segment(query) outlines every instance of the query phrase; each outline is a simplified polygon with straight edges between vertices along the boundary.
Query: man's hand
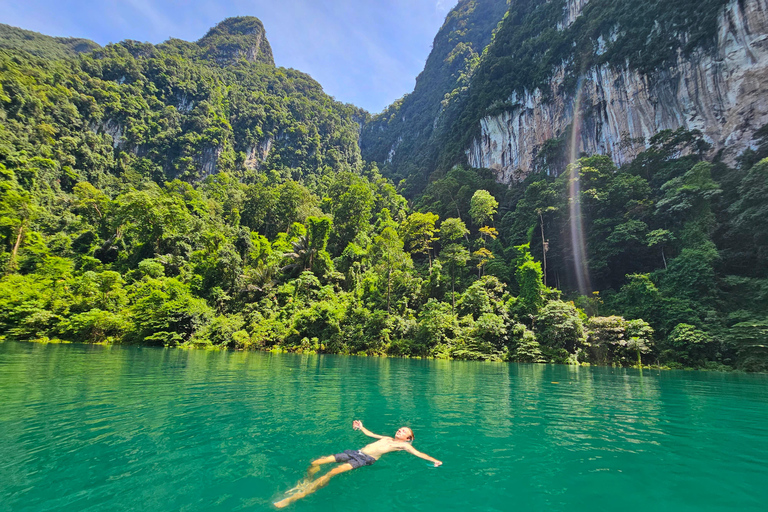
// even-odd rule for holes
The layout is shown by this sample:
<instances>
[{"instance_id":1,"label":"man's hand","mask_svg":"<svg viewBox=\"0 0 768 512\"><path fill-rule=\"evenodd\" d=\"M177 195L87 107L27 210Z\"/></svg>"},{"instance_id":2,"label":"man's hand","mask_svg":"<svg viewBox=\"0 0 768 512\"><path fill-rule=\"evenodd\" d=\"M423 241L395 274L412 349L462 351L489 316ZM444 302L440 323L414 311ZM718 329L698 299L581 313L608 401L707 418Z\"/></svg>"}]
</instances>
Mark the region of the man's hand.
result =
<instances>
[{"instance_id":1,"label":"man's hand","mask_svg":"<svg viewBox=\"0 0 768 512\"><path fill-rule=\"evenodd\" d=\"M352 426L354 430L361 430L363 429L363 425L361 421L359 420L354 420Z\"/></svg>"},{"instance_id":2,"label":"man's hand","mask_svg":"<svg viewBox=\"0 0 768 512\"><path fill-rule=\"evenodd\" d=\"M442 461L437 461L437 459L434 463L434 467L438 467L443 464Z\"/></svg>"}]
</instances>

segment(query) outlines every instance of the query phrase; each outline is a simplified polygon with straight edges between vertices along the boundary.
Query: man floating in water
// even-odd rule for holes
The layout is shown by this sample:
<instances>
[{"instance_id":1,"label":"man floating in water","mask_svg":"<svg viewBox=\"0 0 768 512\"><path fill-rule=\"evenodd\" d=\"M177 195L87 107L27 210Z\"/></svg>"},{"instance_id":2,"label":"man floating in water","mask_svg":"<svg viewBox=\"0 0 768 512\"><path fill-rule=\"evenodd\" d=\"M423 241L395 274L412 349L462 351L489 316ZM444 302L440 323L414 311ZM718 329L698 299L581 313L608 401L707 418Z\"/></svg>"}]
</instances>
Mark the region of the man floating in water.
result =
<instances>
[{"instance_id":1,"label":"man floating in water","mask_svg":"<svg viewBox=\"0 0 768 512\"><path fill-rule=\"evenodd\" d=\"M415 436L410 428L404 426L398 430L393 438L375 434L365 428L360 420L353 420L353 429L360 430L366 435L378 440L356 451L348 450L341 453L320 458L313 461L307 472L307 477L303 483L289 491L295 493L287 498L275 503L275 507L282 508L312 493L329 482L331 477L347 471L372 464L385 453L404 450L416 456L434 463L435 467L441 466L442 462L413 448L411 444ZM329 463L342 463L314 481L313 476L320 470L320 466Z\"/></svg>"}]
</instances>

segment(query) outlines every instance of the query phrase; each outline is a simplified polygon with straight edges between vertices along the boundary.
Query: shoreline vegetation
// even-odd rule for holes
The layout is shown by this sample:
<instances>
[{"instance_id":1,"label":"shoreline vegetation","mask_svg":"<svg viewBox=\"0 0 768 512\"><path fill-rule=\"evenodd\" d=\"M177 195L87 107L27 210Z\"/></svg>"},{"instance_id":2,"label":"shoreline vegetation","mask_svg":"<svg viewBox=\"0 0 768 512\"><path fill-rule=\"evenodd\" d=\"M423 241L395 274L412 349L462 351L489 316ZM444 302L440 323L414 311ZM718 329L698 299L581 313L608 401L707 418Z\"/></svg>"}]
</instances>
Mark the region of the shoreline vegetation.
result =
<instances>
[{"instance_id":1,"label":"shoreline vegetation","mask_svg":"<svg viewBox=\"0 0 768 512\"><path fill-rule=\"evenodd\" d=\"M116 343L103 342L74 341L58 339L41 338L26 340L19 343L31 343L43 345L87 345L107 347L142 347L164 349L195 350L201 350L219 352L254 352L276 354L315 355L330 355L348 357L371 357L425 360L458 361L463 359L451 359L434 356L417 356L391 355L384 353L375 354L359 353L334 353L300 349L292 350L287 347L276 346L269 348L231 348L227 346L213 345L184 345L168 346L128 345ZM706 371L735 373L768 374L768 372L749 372L726 365L712 365L696 367L672 367L659 364L625 365L613 363L601 364L585 362L573 363L569 361L564 363L545 362L523 363L516 361L509 361L489 359L478 362L506 364L514 363L523 364L560 364L587 367L603 367L645 370L667 370ZM11 341L0 337L0 343Z\"/></svg>"},{"instance_id":2,"label":"shoreline vegetation","mask_svg":"<svg viewBox=\"0 0 768 512\"><path fill-rule=\"evenodd\" d=\"M56 339L85 342L291 350L453 359L633 366L655 363L674 368L768 370L768 206L768 126L733 166L713 158L701 132L681 130L657 133L635 159L618 169L608 156L582 156L560 173L536 172L509 186L499 184L493 171L457 165L434 175L419 197L404 198L409 183L392 183L385 168L362 160L358 143L360 126L370 118L365 111L333 101L308 75L274 66L265 45L261 60L249 60L241 45L253 43L264 28L250 17L226 20L196 44L172 39L160 45L126 41L67 58L43 58L21 50L0 49L0 333L13 340ZM591 292L579 293L571 226L572 204L578 204Z\"/></svg>"}]
</instances>

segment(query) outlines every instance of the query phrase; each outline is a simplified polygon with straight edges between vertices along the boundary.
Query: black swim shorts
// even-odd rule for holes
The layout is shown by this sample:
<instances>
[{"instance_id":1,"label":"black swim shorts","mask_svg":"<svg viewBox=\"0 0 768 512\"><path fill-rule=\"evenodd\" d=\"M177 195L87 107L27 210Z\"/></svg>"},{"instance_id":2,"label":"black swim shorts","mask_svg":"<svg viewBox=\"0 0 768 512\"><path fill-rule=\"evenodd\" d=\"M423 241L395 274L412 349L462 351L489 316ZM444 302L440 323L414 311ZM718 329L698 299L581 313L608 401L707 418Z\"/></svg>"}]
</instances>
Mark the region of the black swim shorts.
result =
<instances>
[{"instance_id":1,"label":"black swim shorts","mask_svg":"<svg viewBox=\"0 0 768 512\"><path fill-rule=\"evenodd\" d=\"M358 450L346 450L342 453L336 454L334 455L336 462L343 463L349 463L352 467L354 469L364 466L371 465L377 460L372 457Z\"/></svg>"}]
</instances>

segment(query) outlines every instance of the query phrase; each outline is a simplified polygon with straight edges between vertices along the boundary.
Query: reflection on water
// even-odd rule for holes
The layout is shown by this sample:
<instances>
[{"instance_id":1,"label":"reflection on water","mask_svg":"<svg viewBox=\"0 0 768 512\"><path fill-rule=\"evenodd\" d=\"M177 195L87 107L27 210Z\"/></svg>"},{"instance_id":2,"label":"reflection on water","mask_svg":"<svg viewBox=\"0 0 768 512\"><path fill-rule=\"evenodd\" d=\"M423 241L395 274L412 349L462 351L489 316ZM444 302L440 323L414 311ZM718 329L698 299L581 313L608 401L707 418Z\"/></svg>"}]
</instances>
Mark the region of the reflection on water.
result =
<instances>
[{"instance_id":1,"label":"reflection on water","mask_svg":"<svg viewBox=\"0 0 768 512\"><path fill-rule=\"evenodd\" d=\"M401 425L411 425L416 435L415 447L446 462L438 470L405 453L388 454L372 466L339 476L326 488L291 507L297 510L336 510L363 503L366 510L598 510L619 507L630 510L763 510L768 494L768 380L765 376L485 363L56 345L0 343L0 511L227 510L262 510L298 481L311 458L361 446L370 439L350 429L352 419L359 418L374 432L390 435Z\"/></svg>"}]
</instances>

